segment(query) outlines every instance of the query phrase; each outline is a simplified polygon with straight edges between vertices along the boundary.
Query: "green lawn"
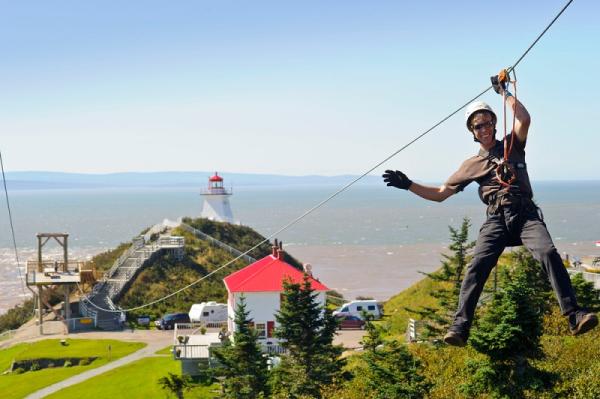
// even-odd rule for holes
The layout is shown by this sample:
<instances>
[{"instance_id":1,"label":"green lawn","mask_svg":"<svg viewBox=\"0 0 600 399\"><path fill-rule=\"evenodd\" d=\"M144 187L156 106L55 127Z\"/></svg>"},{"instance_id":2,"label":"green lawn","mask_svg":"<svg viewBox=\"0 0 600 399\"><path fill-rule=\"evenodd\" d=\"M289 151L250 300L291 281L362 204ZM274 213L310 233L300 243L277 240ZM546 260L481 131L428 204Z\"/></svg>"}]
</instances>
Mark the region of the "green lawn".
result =
<instances>
[{"instance_id":1,"label":"green lawn","mask_svg":"<svg viewBox=\"0 0 600 399\"><path fill-rule=\"evenodd\" d=\"M81 383L62 390L45 398L63 399L98 398L109 398L113 399L124 398L130 399L141 398L161 398L174 397L161 389L157 382L159 378L165 376L169 373L180 374L180 363L168 357L152 357L139 360L110 371ZM216 383L209 387L199 386L185 393L185 398L206 399L218 398L218 393L211 392L220 389Z\"/></svg>"},{"instance_id":2,"label":"green lawn","mask_svg":"<svg viewBox=\"0 0 600 399\"><path fill-rule=\"evenodd\" d=\"M109 362L108 345L111 347L110 359L115 360L143 348L146 344L134 342L124 342L113 340L99 340L69 339L66 346L61 345L59 339L50 339L36 342L19 344L4 350L0 350L0 372L7 370L10 366L13 360L17 360L41 358L86 357L98 357L95 361L86 366L60 367L35 371L31 371L19 374L0 375L0 392L2 392L2 399L22 398L31 393L84 371L101 366Z\"/></svg>"},{"instance_id":3,"label":"green lawn","mask_svg":"<svg viewBox=\"0 0 600 399\"><path fill-rule=\"evenodd\" d=\"M170 355L172 354L172 350L173 346L171 345L170 345L154 353L159 354L166 355Z\"/></svg>"}]
</instances>

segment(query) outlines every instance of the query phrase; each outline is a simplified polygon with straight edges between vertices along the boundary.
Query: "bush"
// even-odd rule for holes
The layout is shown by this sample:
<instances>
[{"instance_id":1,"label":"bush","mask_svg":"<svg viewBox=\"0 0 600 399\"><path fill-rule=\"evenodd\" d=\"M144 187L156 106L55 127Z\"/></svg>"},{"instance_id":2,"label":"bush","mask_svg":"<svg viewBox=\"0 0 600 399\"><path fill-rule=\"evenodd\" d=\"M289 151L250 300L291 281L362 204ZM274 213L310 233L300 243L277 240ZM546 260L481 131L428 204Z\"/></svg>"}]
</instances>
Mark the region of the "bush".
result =
<instances>
[{"instance_id":1,"label":"bush","mask_svg":"<svg viewBox=\"0 0 600 399\"><path fill-rule=\"evenodd\" d=\"M40 366L37 362L33 362L30 367L30 371L36 371L40 370Z\"/></svg>"},{"instance_id":2,"label":"bush","mask_svg":"<svg viewBox=\"0 0 600 399\"><path fill-rule=\"evenodd\" d=\"M90 364L91 362L89 358L84 358L79 361L79 366L85 366Z\"/></svg>"},{"instance_id":3,"label":"bush","mask_svg":"<svg viewBox=\"0 0 600 399\"><path fill-rule=\"evenodd\" d=\"M66 360L63 365L63 367L67 368L68 367L72 367L72 362L70 360Z\"/></svg>"},{"instance_id":4,"label":"bush","mask_svg":"<svg viewBox=\"0 0 600 399\"><path fill-rule=\"evenodd\" d=\"M14 369L12 372L15 374L21 374L25 372L26 371L22 368L21 367Z\"/></svg>"},{"instance_id":5,"label":"bush","mask_svg":"<svg viewBox=\"0 0 600 399\"><path fill-rule=\"evenodd\" d=\"M54 368L55 366L56 365L52 362L50 362L49 364L48 362L47 368Z\"/></svg>"},{"instance_id":6,"label":"bush","mask_svg":"<svg viewBox=\"0 0 600 399\"><path fill-rule=\"evenodd\" d=\"M33 310L34 304L32 299L29 299L21 304L19 304L10 309L4 314L0 315L0 333L8 330L16 329L32 318L33 314Z\"/></svg>"}]
</instances>

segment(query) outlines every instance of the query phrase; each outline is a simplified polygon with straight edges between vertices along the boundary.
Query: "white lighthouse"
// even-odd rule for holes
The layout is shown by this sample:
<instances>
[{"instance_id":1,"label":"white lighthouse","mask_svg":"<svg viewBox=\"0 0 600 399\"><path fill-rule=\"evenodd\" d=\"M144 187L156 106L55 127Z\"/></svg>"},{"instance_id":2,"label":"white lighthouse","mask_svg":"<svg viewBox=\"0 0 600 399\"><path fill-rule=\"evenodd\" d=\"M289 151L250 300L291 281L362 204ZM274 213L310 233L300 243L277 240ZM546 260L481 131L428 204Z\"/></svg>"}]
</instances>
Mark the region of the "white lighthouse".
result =
<instances>
[{"instance_id":1,"label":"white lighthouse","mask_svg":"<svg viewBox=\"0 0 600 399\"><path fill-rule=\"evenodd\" d=\"M224 188L223 183L223 178L216 173L208 179L208 188L201 191L201 195L204 199L203 208L200 216L215 221L234 223L233 216L229 201L229 197L233 193Z\"/></svg>"}]
</instances>

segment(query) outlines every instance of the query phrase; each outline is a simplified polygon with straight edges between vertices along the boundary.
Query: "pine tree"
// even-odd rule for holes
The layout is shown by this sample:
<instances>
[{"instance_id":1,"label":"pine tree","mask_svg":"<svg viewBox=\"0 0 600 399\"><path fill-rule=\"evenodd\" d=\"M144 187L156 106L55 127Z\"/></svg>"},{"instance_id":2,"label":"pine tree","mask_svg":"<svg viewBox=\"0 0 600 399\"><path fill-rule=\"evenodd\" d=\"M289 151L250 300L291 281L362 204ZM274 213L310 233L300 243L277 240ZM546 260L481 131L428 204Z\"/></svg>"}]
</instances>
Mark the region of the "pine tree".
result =
<instances>
[{"instance_id":1,"label":"pine tree","mask_svg":"<svg viewBox=\"0 0 600 399\"><path fill-rule=\"evenodd\" d=\"M545 304L546 291L536 291L536 285L543 286L534 270L540 270L536 263L520 255L514 259L525 259L524 263L514 263L512 274L509 269L503 271L502 286L494 295L493 299L483 310L483 315L474 329L469 342L474 349L487 356L485 360L471 361L467 362L467 368L472 371L470 381L461 388L467 396L475 396L482 393L487 393L499 398L523 398L525 390L541 390L552 383L552 376L531 366L530 361L543 355L540 342Z\"/></svg>"},{"instance_id":2,"label":"pine tree","mask_svg":"<svg viewBox=\"0 0 600 399\"><path fill-rule=\"evenodd\" d=\"M406 308L407 311L416 315L421 320L423 331L420 335L426 339L439 339L452 322L454 313L457 307L463 275L468 263L468 251L474 246L474 242L468 242L468 230L470 226L470 220L465 217L459 230L449 226L451 243L449 247L453 255L442 255L444 259L440 270L432 273L423 273L429 278L439 283L439 288L430 294L437 300L436 306L424 306L416 309L410 308Z\"/></svg>"},{"instance_id":3,"label":"pine tree","mask_svg":"<svg viewBox=\"0 0 600 399\"><path fill-rule=\"evenodd\" d=\"M432 385L421 373L422 369L420 361L409 352L406 346L395 340L385 341L378 327L369 321L367 321L366 329L368 333L362 340L365 351L363 358L367 366L363 377L366 382L367 388L374 399L403 398L409 398L418 399L424 397L428 392Z\"/></svg>"},{"instance_id":4,"label":"pine tree","mask_svg":"<svg viewBox=\"0 0 600 399\"><path fill-rule=\"evenodd\" d=\"M216 372L225 378L223 384L224 398L239 399L252 399L268 395L268 372L266 359L262 353L256 333L251 326L252 320L248 318L249 313L246 309L245 299L242 294L235 310L235 330L233 334L233 343L226 341L224 346L212 352L219 364Z\"/></svg>"},{"instance_id":5,"label":"pine tree","mask_svg":"<svg viewBox=\"0 0 600 399\"><path fill-rule=\"evenodd\" d=\"M283 340L281 344L287 351L286 355L282 356L281 363L272 371L271 386L275 397L296 398L304 396L315 398L321 398L321 388L331 384L342 376L343 359L339 359L343 348L333 345L333 339L337 326L337 322L329 310L323 308L317 301L308 276L305 274L302 284L284 281L284 289L281 306L276 318L279 325L275 332L276 337Z\"/></svg>"},{"instance_id":6,"label":"pine tree","mask_svg":"<svg viewBox=\"0 0 600 399\"><path fill-rule=\"evenodd\" d=\"M582 273L578 273L571 278L572 283L576 296L579 305L591 311L595 312L600 311L600 290L595 289L593 282L588 281L584 279Z\"/></svg>"},{"instance_id":7,"label":"pine tree","mask_svg":"<svg viewBox=\"0 0 600 399\"><path fill-rule=\"evenodd\" d=\"M190 381L191 381L190 377L185 375L183 376L179 376L172 373L168 373L168 375L160 378L158 382L162 389L169 391L175 395L179 399L184 399L184 391L191 389Z\"/></svg>"}]
</instances>

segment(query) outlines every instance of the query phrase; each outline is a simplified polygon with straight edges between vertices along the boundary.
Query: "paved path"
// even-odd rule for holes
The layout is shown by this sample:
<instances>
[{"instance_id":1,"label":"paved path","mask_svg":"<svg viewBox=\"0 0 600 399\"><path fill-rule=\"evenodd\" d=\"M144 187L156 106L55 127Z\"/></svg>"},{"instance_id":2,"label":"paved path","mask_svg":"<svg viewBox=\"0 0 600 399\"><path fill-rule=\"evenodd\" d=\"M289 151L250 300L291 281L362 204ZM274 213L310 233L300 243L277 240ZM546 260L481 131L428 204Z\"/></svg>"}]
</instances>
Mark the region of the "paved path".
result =
<instances>
[{"instance_id":1,"label":"paved path","mask_svg":"<svg viewBox=\"0 0 600 399\"><path fill-rule=\"evenodd\" d=\"M362 349L362 345L360 342L365 334L366 334L366 330L342 330L337 332L334 337L333 344L337 345L341 345L347 350L352 351L358 349Z\"/></svg>"},{"instance_id":2,"label":"paved path","mask_svg":"<svg viewBox=\"0 0 600 399\"><path fill-rule=\"evenodd\" d=\"M147 346L129 355L94 369L79 374L44 388L33 393L26 397L26 399L39 399L65 388L74 385L101 374L124 365L146 357L156 356L155 352L173 343L173 331L147 330L124 330L126 331L110 332L97 331L89 332L82 332L68 335L60 334L39 336L30 339L20 340L20 342L29 341L29 342L44 339L62 339L66 338L75 339L112 339L124 341L145 342ZM347 349L352 350L361 347L359 342L365 333L365 330L345 330L343 331L338 331L334 339L334 344L341 344Z\"/></svg>"},{"instance_id":3,"label":"paved path","mask_svg":"<svg viewBox=\"0 0 600 399\"><path fill-rule=\"evenodd\" d=\"M117 332L95 332L72 334L65 336L55 336L51 338L63 338L67 337L73 339L112 339L128 341L146 342L147 346L129 355L94 369L79 374L44 388L33 393L26 397L26 399L36 399L41 398L65 388L79 383L113 369L146 357L155 356L155 352L173 343L173 333L170 331L140 330L133 332L129 331ZM50 338L46 336L42 339Z\"/></svg>"}]
</instances>

